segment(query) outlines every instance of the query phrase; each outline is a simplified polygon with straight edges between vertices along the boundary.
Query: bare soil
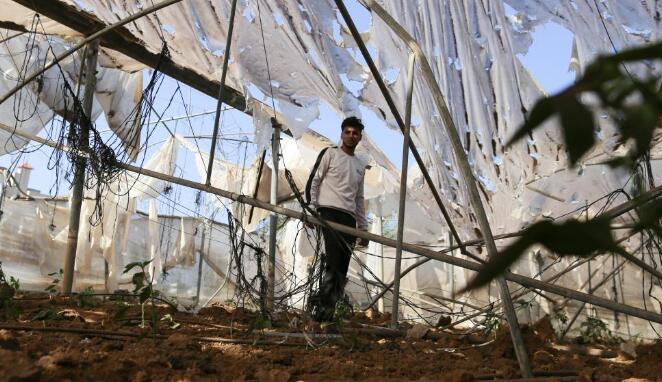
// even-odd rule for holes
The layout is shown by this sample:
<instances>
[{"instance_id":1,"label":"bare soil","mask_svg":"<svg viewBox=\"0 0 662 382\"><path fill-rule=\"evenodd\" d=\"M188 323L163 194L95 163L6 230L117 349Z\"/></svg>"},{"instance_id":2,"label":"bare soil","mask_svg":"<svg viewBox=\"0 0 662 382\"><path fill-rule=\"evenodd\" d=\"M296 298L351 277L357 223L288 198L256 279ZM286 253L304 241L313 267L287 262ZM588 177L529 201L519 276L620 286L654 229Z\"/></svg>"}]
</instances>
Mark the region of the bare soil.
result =
<instances>
[{"instance_id":1,"label":"bare soil","mask_svg":"<svg viewBox=\"0 0 662 382\"><path fill-rule=\"evenodd\" d=\"M467 334L420 326L402 328L408 335L397 337L387 329L389 316L355 314L341 324L322 327L293 313L282 313L270 322L249 311L218 306L204 309L196 315L176 311L166 305L156 306L157 329L150 328L150 306L145 308L146 326L141 328L141 307L134 301L126 308L122 302L89 298L83 303L77 298L51 297L29 294L14 299L10 307L0 311L0 381L314 381L347 380L378 381L428 380L462 382L519 378L518 368L507 327L490 336L477 333ZM535 326L522 328L535 372L543 380L614 381L635 378L662 381L662 343L639 345L634 356L620 350L618 346L562 344L557 343L549 320L541 320ZM169 313L173 320L160 320Z\"/></svg>"}]
</instances>

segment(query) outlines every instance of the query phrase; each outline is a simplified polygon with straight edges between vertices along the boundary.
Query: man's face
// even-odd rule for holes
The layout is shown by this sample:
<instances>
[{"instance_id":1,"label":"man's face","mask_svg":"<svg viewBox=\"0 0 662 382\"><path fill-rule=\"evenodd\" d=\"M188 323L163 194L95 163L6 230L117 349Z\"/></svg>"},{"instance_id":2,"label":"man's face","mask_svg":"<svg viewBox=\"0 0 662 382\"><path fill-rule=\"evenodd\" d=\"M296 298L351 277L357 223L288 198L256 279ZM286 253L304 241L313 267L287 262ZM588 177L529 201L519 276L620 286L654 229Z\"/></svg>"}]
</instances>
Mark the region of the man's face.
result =
<instances>
[{"instance_id":1,"label":"man's face","mask_svg":"<svg viewBox=\"0 0 662 382\"><path fill-rule=\"evenodd\" d=\"M341 138L343 145L349 148L355 148L362 139L362 135L361 131L357 128L352 126L346 126L342 131Z\"/></svg>"}]
</instances>

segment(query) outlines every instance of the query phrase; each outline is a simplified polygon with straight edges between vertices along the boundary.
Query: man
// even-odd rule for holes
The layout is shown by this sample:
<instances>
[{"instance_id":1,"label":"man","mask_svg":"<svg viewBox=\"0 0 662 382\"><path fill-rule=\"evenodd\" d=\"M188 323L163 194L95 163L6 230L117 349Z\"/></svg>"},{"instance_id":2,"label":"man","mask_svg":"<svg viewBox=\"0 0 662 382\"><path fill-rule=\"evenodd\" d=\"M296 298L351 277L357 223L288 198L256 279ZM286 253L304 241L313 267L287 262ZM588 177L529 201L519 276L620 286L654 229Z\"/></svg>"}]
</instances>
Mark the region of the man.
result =
<instances>
[{"instance_id":1,"label":"man","mask_svg":"<svg viewBox=\"0 0 662 382\"><path fill-rule=\"evenodd\" d=\"M322 152L315 173L311 174L310 193L310 203L322 219L362 230L367 230L364 201L364 180L366 164L355 155L355 150L362 137L363 125L360 119L350 116L341 123L341 146L329 148ZM330 321L333 317L337 301L343 297L347 271L356 238L351 235L342 233L323 226L322 229L325 245L325 255L319 292L312 302L314 309L314 318L318 321ZM359 245L366 246L369 241L362 239Z\"/></svg>"}]
</instances>

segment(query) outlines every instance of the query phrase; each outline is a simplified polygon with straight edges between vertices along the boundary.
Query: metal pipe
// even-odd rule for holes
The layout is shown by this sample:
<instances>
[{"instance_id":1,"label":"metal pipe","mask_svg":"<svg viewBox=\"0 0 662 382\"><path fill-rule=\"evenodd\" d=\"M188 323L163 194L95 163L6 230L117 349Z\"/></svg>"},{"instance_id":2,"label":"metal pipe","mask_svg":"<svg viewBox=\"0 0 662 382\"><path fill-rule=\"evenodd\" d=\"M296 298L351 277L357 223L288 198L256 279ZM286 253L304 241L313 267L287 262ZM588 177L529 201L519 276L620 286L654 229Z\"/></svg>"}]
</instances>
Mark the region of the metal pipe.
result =
<instances>
[{"instance_id":1,"label":"metal pipe","mask_svg":"<svg viewBox=\"0 0 662 382\"><path fill-rule=\"evenodd\" d=\"M269 256L268 275L267 279L268 285L267 307L269 311L273 311L274 305L275 277L276 254L277 242L276 244L277 234L277 225L278 218L276 213L272 212L269 217L269 245L268 252ZM272 142L272 167L270 197L270 202L273 206L278 204L278 178L279 156L279 148L280 134L281 126L274 117L271 121L273 129Z\"/></svg>"},{"instance_id":2,"label":"metal pipe","mask_svg":"<svg viewBox=\"0 0 662 382\"><path fill-rule=\"evenodd\" d=\"M61 291L65 295L71 294L73 285L75 262L77 249L81 210L85 181L87 159L84 157L77 157L74 161L74 172L73 187L71 197L71 203L65 260ZM85 59L85 90L82 105L85 116L79 123L80 133L78 150L87 151L89 143L89 133L92 122L91 117L95 90L96 86L96 75L99 44L98 40L93 40L86 50ZM75 123L71 124L70 136L75 137L77 133L74 131Z\"/></svg>"},{"instance_id":3,"label":"metal pipe","mask_svg":"<svg viewBox=\"0 0 662 382\"><path fill-rule=\"evenodd\" d=\"M166 7L182 1L183 0L164 0L163 2L143 10L106 27L101 30L90 35L60 55L54 58L51 62L47 64L40 70L24 79L23 81L0 98L0 104L4 103L5 101L16 93L27 84L67 57L71 55L87 44L97 39L101 36L135 20Z\"/></svg>"},{"instance_id":4,"label":"metal pipe","mask_svg":"<svg viewBox=\"0 0 662 382\"><path fill-rule=\"evenodd\" d=\"M408 65L407 91L405 113L405 127L403 133L402 162L399 195L399 200L397 230L397 241L396 245L393 292L393 300L391 310L391 328L397 328L399 315L398 309L399 309L400 276L402 256L402 245L404 229L404 223L406 203L408 164L410 138L411 116L415 62L415 55L410 53Z\"/></svg>"},{"instance_id":5,"label":"metal pipe","mask_svg":"<svg viewBox=\"0 0 662 382\"><path fill-rule=\"evenodd\" d=\"M216 144L218 134L220 118L220 114L222 106L222 102L223 90L224 90L231 49L232 36L234 27L234 21L235 17L237 0L232 0L229 24L228 27L228 32L221 76L221 80L220 84L216 111L214 123L213 136L211 143L210 156L207 171L206 184L210 186L215 154Z\"/></svg>"},{"instance_id":6,"label":"metal pipe","mask_svg":"<svg viewBox=\"0 0 662 382\"><path fill-rule=\"evenodd\" d=\"M199 263L198 267L196 293L195 304L197 305L199 304L201 287L202 277L202 273L204 258L204 250L206 235L206 228L207 226L206 221L203 220L202 225L201 244L199 252Z\"/></svg>"},{"instance_id":7,"label":"metal pipe","mask_svg":"<svg viewBox=\"0 0 662 382\"><path fill-rule=\"evenodd\" d=\"M380 279L384 281L385 277L384 256L383 245L379 243L375 243L375 250L376 248L380 259ZM379 225L378 235L383 236L383 217L379 216L376 220L378 221ZM379 302L378 307L378 311L383 312L385 311L384 300L383 298L378 298L374 300ZM385 292L387 290L386 288L382 290ZM380 297L384 295L381 293ZM374 301L371 305L374 305Z\"/></svg>"},{"instance_id":8,"label":"metal pipe","mask_svg":"<svg viewBox=\"0 0 662 382\"><path fill-rule=\"evenodd\" d=\"M257 199L257 195L259 190L259 185L263 169L266 153L266 149L262 151L262 152L259 163L257 176L254 191L252 197L253 199ZM250 224L252 220L254 210L254 206L250 206L248 219L248 223Z\"/></svg>"}]
</instances>

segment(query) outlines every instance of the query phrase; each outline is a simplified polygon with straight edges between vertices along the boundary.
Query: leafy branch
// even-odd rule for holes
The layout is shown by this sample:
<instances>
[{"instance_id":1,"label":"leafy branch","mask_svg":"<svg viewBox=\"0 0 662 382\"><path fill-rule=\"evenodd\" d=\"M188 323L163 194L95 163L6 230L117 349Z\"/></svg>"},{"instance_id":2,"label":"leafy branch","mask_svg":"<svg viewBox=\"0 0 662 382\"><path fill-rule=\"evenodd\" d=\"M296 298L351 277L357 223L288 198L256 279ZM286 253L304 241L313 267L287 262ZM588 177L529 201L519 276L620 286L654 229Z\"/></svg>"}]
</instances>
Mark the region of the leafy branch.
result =
<instances>
[{"instance_id":1,"label":"leafy branch","mask_svg":"<svg viewBox=\"0 0 662 382\"><path fill-rule=\"evenodd\" d=\"M613 167L621 167L633 170L643 157L647 156L662 114L662 93L658 85L660 79L653 76L643 79L632 76L625 68L626 63L647 62L662 59L662 42L635 48L612 55L600 57L587 68L583 76L572 85L555 95L541 99L533 108L526 121L516 132L507 144L508 146L530 135L552 117L558 116L570 165L574 166L596 145L596 113L606 114L613 120L620 136L620 143L629 147L625 155L611 160L607 163ZM474 289L485 285L505 271L533 245L540 245L562 256L588 257L601 252L617 253L659 277L660 273L622 248L615 240L610 229L611 218L597 217L588 221L569 219L560 223L540 220L523 231L521 237L497 255L491 258L462 291ZM661 238L662 230L659 223L662 216L662 201L655 200L644 205L638 204L639 219L634 224L633 232L649 231Z\"/></svg>"}]
</instances>

